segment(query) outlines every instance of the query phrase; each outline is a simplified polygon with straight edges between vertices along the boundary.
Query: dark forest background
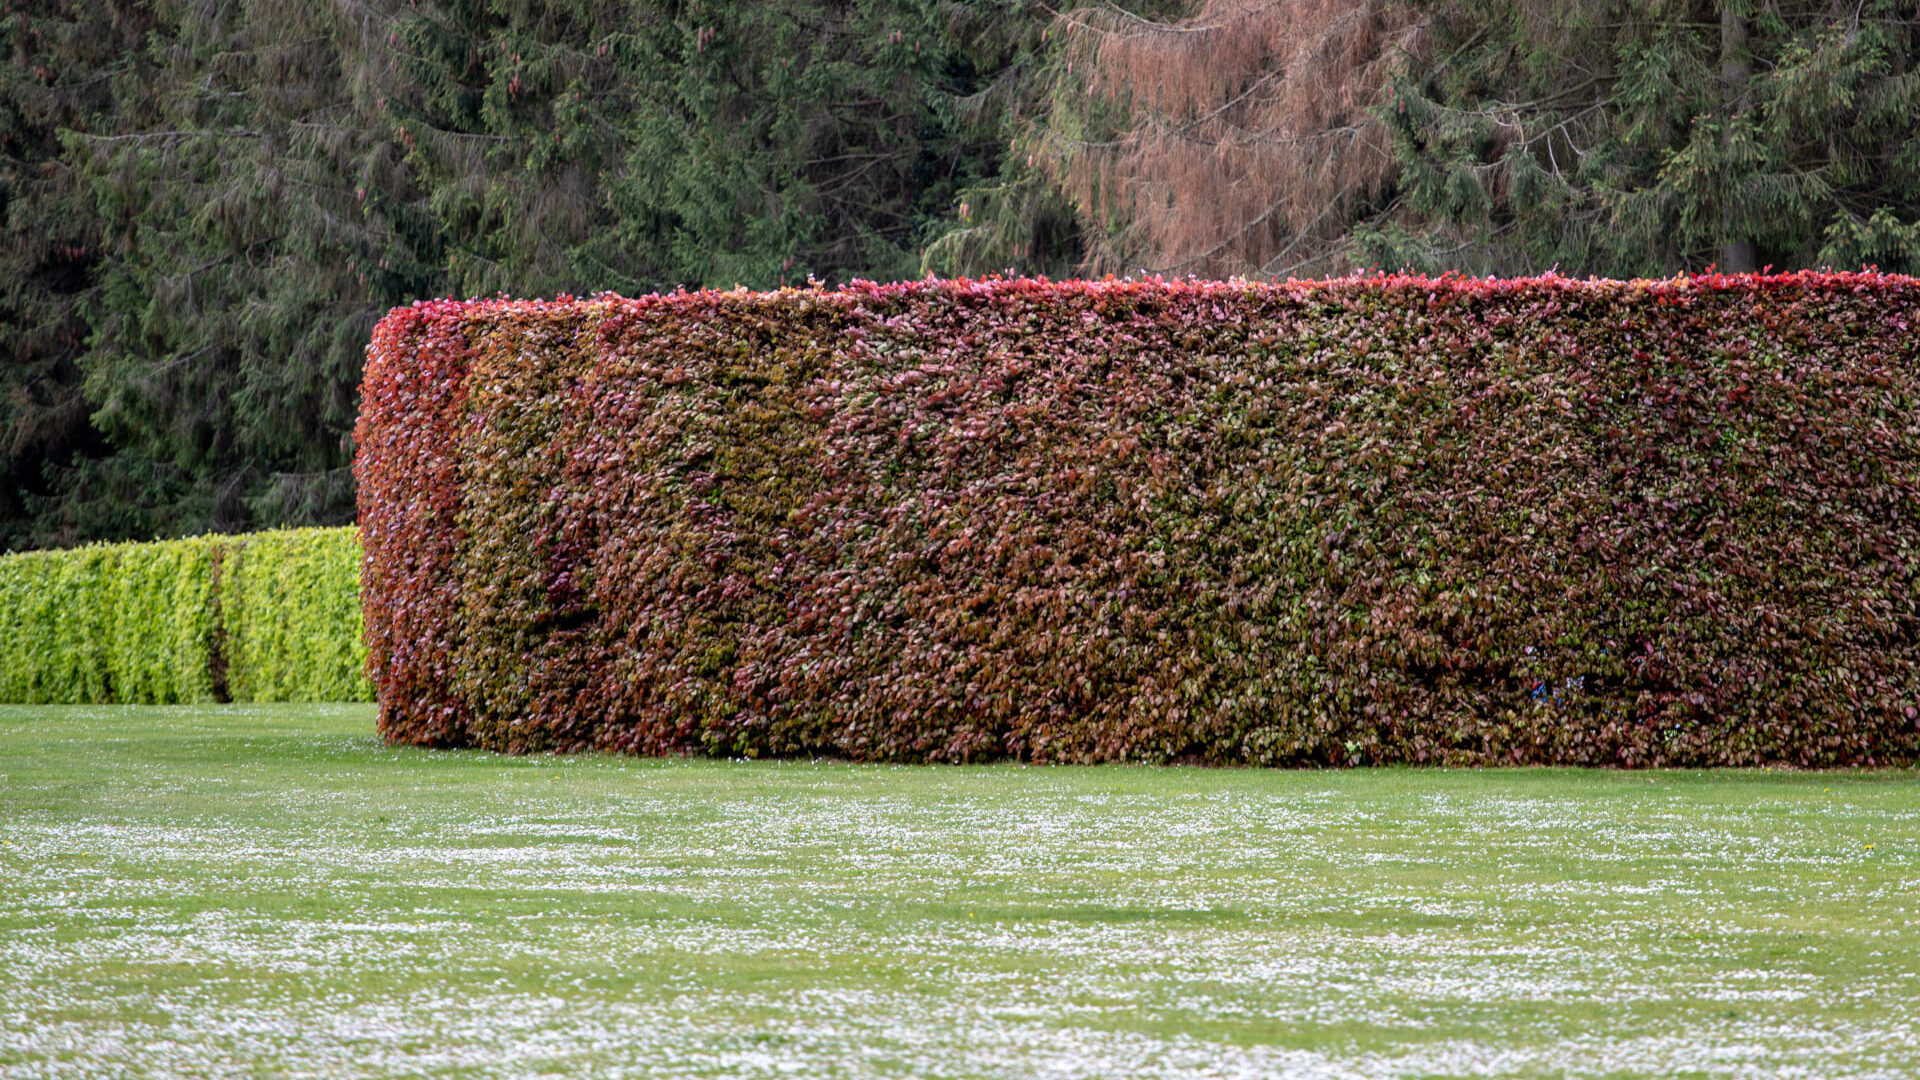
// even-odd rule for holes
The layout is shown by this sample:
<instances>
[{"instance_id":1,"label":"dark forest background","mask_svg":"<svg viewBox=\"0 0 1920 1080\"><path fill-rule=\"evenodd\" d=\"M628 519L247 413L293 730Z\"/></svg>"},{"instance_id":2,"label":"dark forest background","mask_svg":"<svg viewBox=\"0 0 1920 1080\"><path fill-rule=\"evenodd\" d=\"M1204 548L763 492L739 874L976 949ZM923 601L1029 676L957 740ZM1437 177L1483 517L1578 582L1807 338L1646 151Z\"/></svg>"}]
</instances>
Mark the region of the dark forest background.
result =
<instances>
[{"instance_id":1,"label":"dark forest background","mask_svg":"<svg viewBox=\"0 0 1920 1080\"><path fill-rule=\"evenodd\" d=\"M1024 0L767 0L759 3L403 0L0 0L0 502L0 550L353 520L350 427L369 328L390 307L427 296L531 296L998 273L1318 277L1371 267L1631 277L1704 269L1920 267L1920 4L1493 0L1144 0L1060 7Z\"/></svg>"}]
</instances>

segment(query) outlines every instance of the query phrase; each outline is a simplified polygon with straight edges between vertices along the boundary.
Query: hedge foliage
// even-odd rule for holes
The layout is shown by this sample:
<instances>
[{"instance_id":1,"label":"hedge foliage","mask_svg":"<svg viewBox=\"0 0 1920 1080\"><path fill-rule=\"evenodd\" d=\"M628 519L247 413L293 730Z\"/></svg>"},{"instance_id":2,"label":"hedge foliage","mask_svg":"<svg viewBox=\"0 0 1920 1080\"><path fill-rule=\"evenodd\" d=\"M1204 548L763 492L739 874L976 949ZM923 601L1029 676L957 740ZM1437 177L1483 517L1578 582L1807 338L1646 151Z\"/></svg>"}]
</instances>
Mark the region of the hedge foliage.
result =
<instances>
[{"instance_id":1,"label":"hedge foliage","mask_svg":"<svg viewBox=\"0 0 1920 1080\"><path fill-rule=\"evenodd\" d=\"M357 593L359 546L354 529L341 527L97 546L0 556L0 701L40 703L164 703L291 700L318 701L371 700L371 685L365 677Z\"/></svg>"},{"instance_id":2,"label":"hedge foliage","mask_svg":"<svg viewBox=\"0 0 1920 1080\"><path fill-rule=\"evenodd\" d=\"M1920 560L1920 281L1868 273L1621 282L1387 277L1267 286L1240 283L987 281L534 302L430 302L396 310L375 330L357 434L368 636L383 733L392 741L530 751L548 748L930 760L1702 764L1911 762L1920 750L1920 618L1914 580Z\"/></svg>"},{"instance_id":3,"label":"hedge foliage","mask_svg":"<svg viewBox=\"0 0 1920 1080\"><path fill-rule=\"evenodd\" d=\"M255 533L242 538L222 582L228 693L237 701L372 701L372 687L367 677L359 598L361 549L355 528L309 528Z\"/></svg>"}]
</instances>

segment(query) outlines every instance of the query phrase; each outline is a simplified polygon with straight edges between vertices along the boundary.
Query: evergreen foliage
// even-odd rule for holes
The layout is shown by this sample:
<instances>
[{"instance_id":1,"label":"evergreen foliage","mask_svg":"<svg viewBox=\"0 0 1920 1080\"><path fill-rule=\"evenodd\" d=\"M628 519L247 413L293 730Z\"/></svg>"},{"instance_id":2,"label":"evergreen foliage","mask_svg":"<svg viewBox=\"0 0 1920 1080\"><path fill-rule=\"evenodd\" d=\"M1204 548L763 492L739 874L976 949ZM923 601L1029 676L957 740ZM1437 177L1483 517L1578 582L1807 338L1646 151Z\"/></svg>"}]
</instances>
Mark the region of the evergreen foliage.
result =
<instances>
[{"instance_id":1,"label":"evergreen foliage","mask_svg":"<svg viewBox=\"0 0 1920 1080\"><path fill-rule=\"evenodd\" d=\"M943 30L941 6L910 0L791 0L778 4L572 2L528 8L471 1L424 6L399 18L400 84L391 105L412 162L434 189L434 210L448 245L448 290L455 295L655 289L697 284L771 286L808 278L913 276L923 234L951 203L956 185L981 168L973 158L998 156L994 147L975 145L938 105L950 71L967 61Z\"/></svg>"},{"instance_id":2,"label":"evergreen foliage","mask_svg":"<svg viewBox=\"0 0 1920 1080\"><path fill-rule=\"evenodd\" d=\"M7 141L9 255L21 266L38 257L40 270L15 280L7 335L13 383L36 380L36 390L11 394L13 436L6 450L13 491L0 538L8 547L244 527L255 521L342 522L352 519L349 430L366 335L380 312L410 296L439 288L437 235L377 113L370 71L381 66L372 11L300 2L161 0L140 5L33 4L5 23L17 58L4 92L20 136Z\"/></svg>"},{"instance_id":3,"label":"evergreen foliage","mask_svg":"<svg viewBox=\"0 0 1920 1080\"><path fill-rule=\"evenodd\" d=\"M10 61L0 65L0 550L125 533L128 522L99 520L84 530L47 509L45 501L63 486L75 466L107 452L83 391L82 360L91 331L88 315L98 298L105 224L94 210L82 181L65 157L59 133L112 117L128 128L144 123L137 56L151 20L142 5L124 0L51 0L40 4L9 4L0 20L0 48Z\"/></svg>"},{"instance_id":4,"label":"evergreen foliage","mask_svg":"<svg viewBox=\"0 0 1920 1080\"><path fill-rule=\"evenodd\" d=\"M233 4L183 0L152 6L159 25L133 63L147 74L150 120L129 130L67 132L63 159L84 179L108 238L83 366L94 421L117 451L84 469L64 495L67 516L82 533L173 534L209 528L233 532L256 522L342 522L352 519L349 428L365 340L380 312L414 294L439 288L434 234L386 132L365 106L370 26L328 5L261 0Z\"/></svg>"},{"instance_id":5,"label":"evergreen foliage","mask_svg":"<svg viewBox=\"0 0 1920 1080\"><path fill-rule=\"evenodd\" d=\"M1521 0L1455 0L1439 7L1430 25L1430 60L1398 81L1380 114L1390 126L1400 169L1396 208L1357 232L1361 258L1384 264L1512 275L1552 267L1573 275L1660 276L1716 265L1726 271L1874 265L1902 274L1920 271L1920 28L1913 3L1886 0L1843 5L1803 2L1657 3L1591 0L1571 4Z\"/></svg>"},{"instance_id":6,"label":"evergreen foliage","mask_svg":"<svg viewBox=\"0 0 1920 1080\"><path fill-rule=\"evenodd\" d=\"M1062 13L1044 120L1025 141L1073 201L1090 238L1084 269L1281 278L1369 267L1523 275L1554 268L1573 275L1668 276L1680 271L1879 267L1908 273L1920 266L1920 18L1911 2L1872 0L1856 4L1598 0L1192 0L1165 10L1097 2Z\"/></svg>"}]
</instances>

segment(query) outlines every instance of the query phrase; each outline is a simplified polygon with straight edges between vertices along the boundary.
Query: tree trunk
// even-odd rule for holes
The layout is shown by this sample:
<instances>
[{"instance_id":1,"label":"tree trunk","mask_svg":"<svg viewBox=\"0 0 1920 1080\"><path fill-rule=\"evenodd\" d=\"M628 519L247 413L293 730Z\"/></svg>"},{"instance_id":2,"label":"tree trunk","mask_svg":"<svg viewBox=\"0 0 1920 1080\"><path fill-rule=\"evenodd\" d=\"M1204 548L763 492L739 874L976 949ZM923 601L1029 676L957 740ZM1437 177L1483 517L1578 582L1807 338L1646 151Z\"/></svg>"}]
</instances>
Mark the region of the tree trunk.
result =
<instances>
[{"instance_id":1,"label":"tree trunk","mask_svg":"<svg viewBox=\"0 0 1920 1080\"><path fill-rule=\"evenodd\" d=\"M1751 64L1747 49L1748 28L1746 18L1738 9L1743 6L1739 0L1720 4L1720 24L1721 36L1720 69L1724 85L1723 103L1727 117L1744 110L1744 97L1750 80ZM1750 273L1758 269L1755 246L1751 238L1743 235L1728 235L1722 245L1718 269L1727 273ZM1723 209L1723 218L1731 218L1731 206Z\"/></svg>"}]
</instances>

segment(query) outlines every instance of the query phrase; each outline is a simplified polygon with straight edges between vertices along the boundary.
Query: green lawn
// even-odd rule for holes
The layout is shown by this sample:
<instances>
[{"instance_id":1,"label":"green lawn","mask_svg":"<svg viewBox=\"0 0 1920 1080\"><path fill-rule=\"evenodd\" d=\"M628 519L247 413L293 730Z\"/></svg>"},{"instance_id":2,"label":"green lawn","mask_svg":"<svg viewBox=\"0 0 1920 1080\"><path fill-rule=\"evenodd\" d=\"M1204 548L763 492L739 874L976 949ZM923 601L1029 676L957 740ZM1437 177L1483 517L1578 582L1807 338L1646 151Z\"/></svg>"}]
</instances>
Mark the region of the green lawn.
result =
<instances>
[{"instance_id":1,"label":"green lawn","mask_svg":"<svg viewBox=\"0 0 1920 1080\"><path fill-rule=\"evenodd\" d=\"M1141 768L895 767L435 753L382 747L365 706L0 707L0 1074L11 1080L67 1076L938 1076L943 1077L1920 1076L1920 773L1282 772Z\"/></svg>"}]
</instances>

